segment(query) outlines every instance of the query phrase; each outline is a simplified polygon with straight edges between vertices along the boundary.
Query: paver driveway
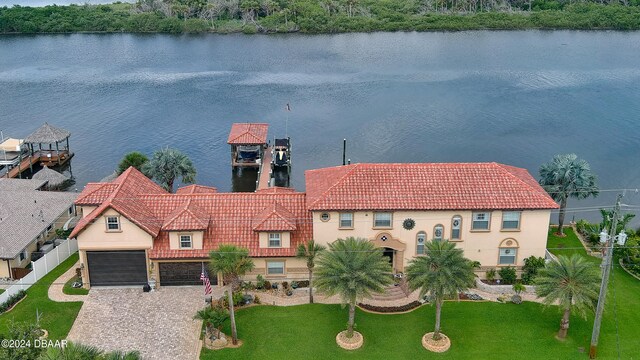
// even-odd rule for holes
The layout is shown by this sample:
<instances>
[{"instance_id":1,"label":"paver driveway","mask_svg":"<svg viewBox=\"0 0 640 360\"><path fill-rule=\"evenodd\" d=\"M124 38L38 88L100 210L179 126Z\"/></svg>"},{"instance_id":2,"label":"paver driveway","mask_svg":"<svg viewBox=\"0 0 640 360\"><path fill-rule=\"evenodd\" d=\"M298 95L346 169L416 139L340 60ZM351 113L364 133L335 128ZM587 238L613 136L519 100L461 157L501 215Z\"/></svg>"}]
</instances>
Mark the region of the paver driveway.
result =
<instances>
[{"instance_id":1,"label":"paver driveway","mask_svg":"<svg viewBox=\"0 0 640 360\"><path fill-rule=\"evenodd\" d=\"M105 289L92 288L67 338L74 342L95 346L104 350L139 350L144 360L192 360L197 359L199 352L199 339L201 322L192 319L196 311L204 307L203 288L199 286L187 287L164 287L157 291L145 293L139 288Z\"/></svg>"}]
</instances>

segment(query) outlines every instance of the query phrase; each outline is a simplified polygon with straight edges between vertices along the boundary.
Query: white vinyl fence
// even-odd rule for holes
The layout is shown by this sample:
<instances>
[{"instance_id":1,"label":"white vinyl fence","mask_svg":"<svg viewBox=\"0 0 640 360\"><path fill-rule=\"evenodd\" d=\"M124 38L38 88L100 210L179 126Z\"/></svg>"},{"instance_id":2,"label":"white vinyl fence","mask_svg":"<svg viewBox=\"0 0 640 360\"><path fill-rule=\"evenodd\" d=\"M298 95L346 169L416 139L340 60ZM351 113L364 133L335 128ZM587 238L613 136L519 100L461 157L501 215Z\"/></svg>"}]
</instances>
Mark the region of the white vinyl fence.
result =
<instances>
[{"instance_id":1,"label":"white vinyl fence","mask_svg":"<svg viewBox=\"0 0 640 360\"><path fill-rule=\"evenodd\" d=\"M21 290L26 290L73 254L78 251L77 239L68 239L36 261L31 263L32 267L32 271L9 288L8 287L4 293L0 294L0 303L5 302L8 298L8 297L17 293Z\"/></svg>"}]
</instances>

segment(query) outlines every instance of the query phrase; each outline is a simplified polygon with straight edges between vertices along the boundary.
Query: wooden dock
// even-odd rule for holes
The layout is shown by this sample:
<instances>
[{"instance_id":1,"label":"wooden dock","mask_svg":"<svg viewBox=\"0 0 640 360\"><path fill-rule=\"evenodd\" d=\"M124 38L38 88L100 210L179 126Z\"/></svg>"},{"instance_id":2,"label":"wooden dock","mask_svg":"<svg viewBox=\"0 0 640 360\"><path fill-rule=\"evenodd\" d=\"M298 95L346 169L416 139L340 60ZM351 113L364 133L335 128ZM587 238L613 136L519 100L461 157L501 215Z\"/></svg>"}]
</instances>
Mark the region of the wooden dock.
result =
<instances>
[{"instance_id":1,"label":"wooden dock","mask_svg":"<svg viewBox=\"0 0 640 360\"><path fill-rule=\"evenodd\" d=\"M269 188L271 185L271 170L272 152L272 148L270 145L265 151L262 160L258 177L256 191Z\"/></svg>"},{"instance_id":2,"label":"wooden dock","mask_svg":"<svg viewBox=\"0 0 640 360\"><path fill-rule=\"evenodd\" d=\"M38 164L45 166L51 167L63 165L72 158L74 154L65 150L61 151L51 150L40 150L34 152L32 156L27 156L16 166L9 170L5 176L9 178L19 177L24 172L31 169L33 165Z\"/></svg>"}]
</instances>

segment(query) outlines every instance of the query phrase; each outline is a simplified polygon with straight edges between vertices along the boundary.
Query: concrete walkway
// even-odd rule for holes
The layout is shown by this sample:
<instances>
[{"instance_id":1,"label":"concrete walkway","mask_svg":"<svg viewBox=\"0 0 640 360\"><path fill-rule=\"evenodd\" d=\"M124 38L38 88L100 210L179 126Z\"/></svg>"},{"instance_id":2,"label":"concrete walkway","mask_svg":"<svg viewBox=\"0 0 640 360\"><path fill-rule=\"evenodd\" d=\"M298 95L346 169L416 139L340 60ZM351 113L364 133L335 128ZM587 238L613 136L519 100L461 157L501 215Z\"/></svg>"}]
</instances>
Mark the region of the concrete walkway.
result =
<instances>
[{"instance_id":1,"label":"concrete walkway","mask_svg":"<svg viewBox=\"0 0 640 360\"><path fill-rule=\"evenodd\" d=\"M48 290L48 295L51 300L58 302L70 302L85 301L88 295L68 295L63 293L63 287L66 282L70 279L75 276L76 272L75 269L80 266L78 261L70 268L57 279L53 283Z\"/></svg>"}]
</instances>

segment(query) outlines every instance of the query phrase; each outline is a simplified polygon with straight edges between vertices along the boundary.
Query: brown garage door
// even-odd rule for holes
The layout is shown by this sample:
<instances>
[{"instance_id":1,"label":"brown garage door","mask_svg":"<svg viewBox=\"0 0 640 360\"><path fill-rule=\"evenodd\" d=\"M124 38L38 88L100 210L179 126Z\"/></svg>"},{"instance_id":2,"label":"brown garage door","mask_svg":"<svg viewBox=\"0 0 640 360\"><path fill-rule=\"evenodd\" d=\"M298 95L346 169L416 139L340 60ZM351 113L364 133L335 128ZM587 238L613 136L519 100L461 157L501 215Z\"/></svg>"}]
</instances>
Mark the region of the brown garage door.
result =
<instances>
[{"instance_id":1,"label":"brown garage door","mask_svg":"<svg viewBox=\"0 0 640 360\"><path fill-rule=\"evenodd\" d=\"M137 285L142 285L147 283L147 275L145 251L90 251L86 252L91 286L114 286Z\"/></svg>"},{"instance_id":2,"label":"brown garage door","mask_svg":"<svg viewBox=\"0 0 640 360\"><path fill-rule=\"evenodd\" d=\"M200 280L203 264L202 262L173 262L169 263L159 263L160 286L202 285L202 280ZM209 277L212 285L217 285L217 276L209 274ZM203 263L206 268L208 263Z\"/></svg>"}]
</instances>

